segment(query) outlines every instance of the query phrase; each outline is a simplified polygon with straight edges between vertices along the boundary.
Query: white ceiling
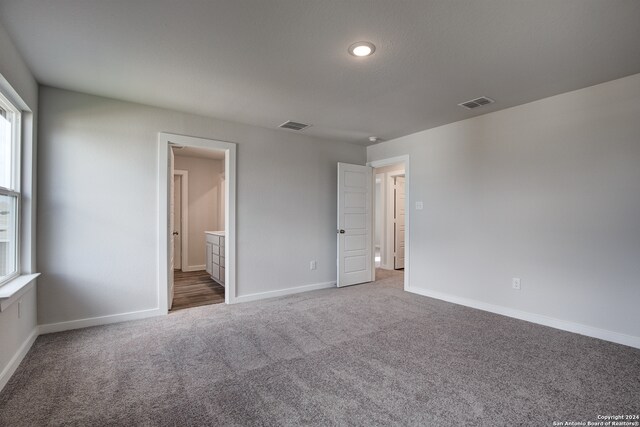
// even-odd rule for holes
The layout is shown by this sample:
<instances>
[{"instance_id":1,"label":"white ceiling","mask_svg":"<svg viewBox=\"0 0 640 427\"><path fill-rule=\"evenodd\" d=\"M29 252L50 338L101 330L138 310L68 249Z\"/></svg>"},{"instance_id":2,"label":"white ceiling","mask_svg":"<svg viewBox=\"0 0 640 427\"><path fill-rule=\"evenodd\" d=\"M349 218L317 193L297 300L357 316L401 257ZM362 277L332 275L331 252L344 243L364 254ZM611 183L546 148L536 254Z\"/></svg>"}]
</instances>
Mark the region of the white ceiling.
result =
<instances>
[{"instance_id":1,"label":"white ceiling","mask_svg":"<svg viewBox=\"0 0 640 427\"><path fill-rule=\"evenodd\" d=\"M289 119L314 125L303 133L367 145L369 135L388 139L640 72L640 0L210 0L1 0L0 18L37 78L43 84L272 128ZM358 40L369 40L378 47L373 57L356 59L347 53L347 46ZM492 97L497 103L471 112L455 104L481 96Z\"/></svg>"},{"instance_id":2,"label":"white ceiling","mask_svg":"<svg viewBox=\"0 0 640 427\"><path fill-rule=\"evenodd\" d=\"M188 157L203 158L215 160L221 160L225 158L225 151L221 150L203 148L199 147L180 146L176 146L173 150L175 156L180 157Z\"/></svg>"}]
</instances>

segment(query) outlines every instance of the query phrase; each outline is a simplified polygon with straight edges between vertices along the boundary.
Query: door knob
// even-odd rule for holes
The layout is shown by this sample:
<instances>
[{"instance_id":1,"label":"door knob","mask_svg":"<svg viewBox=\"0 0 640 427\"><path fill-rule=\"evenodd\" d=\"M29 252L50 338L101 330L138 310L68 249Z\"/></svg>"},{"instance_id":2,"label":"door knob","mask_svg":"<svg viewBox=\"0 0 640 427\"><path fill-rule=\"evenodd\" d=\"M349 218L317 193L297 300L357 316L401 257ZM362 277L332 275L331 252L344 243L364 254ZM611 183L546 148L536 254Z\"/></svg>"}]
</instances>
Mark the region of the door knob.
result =
<instances>
[{"instance_id":1,"label":"door knob","mask_svg":"<svg viewBox=\"0 0 640 427\"><path fill-rule=\"evenodd\" d=\"M341 234L344 234L345 232L345 230L341 229L337 231Z\"/></svg>"},{"instance_id":2,"label":"door knob","mask_svg":"<svg viewBox=\"0 0 640 427\"><path fill-rule=\"evenodd\" d=\"M175 236L177 236L179 233L176 231L174 231L173 234Z\"/></svg>"}]
</instances>

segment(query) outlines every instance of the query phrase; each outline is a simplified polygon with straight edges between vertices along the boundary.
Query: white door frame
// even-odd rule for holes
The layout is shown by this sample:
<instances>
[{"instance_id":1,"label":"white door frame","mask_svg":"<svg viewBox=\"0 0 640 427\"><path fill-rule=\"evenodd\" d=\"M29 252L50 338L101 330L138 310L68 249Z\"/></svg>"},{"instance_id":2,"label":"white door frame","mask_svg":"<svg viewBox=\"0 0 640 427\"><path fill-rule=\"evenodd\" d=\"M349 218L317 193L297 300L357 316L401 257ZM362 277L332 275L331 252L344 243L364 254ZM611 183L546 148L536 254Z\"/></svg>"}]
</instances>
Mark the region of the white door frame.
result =
<instances>
[{"instance_id":1,"label":"white door frame","mask_svg":"<svg viewBox=\"0 0 640 427\"><path fill-rule=\"evenodd\" d=\"M410 239L411 235L410 231L411 221L411 199L412 195L410 189L410 155L403 155L395 157L368 162L367 165L374 168L378 168L398 164L404 164L405 186L405 254L404 277L404 290L408 291L410 287ZM375 251L375 239L373 239L372 250ZM373 260L374 266L374 275L375 273L375 260ZM401 172L396 175L402 175Z\"/></svg>"},{"instance_id":2,"label":"white door frame","mask_svg":"<svg viewBox=\"0 0 640 427\"><path fill-rule=\"evenodd\" d=\"M188 242L189 224L188 191L188 170L182 170L174 169L174 177L177 175L181 177L181 205L180 209L181 215L181 234L180 238L181 246L181 263L182 271L190 271L188 261Z\"/></svg>"},{"instance_id":3,"label":"white door frame","mask_svg":"<svg viewBox=\"0 0 640 427\"><path fill-rule=\"evenodd\" d=\"M225 172L227 178L225 182L225 285L225 303L231 304L237 301L236 284L236 143L173 134L161 132L158 135L158 274L158 307L161 312L168 313L168 275L170 236L168 232L169 208L168 189L169 145L198 147L225 151Z\"/></svg>"}]
</instances>

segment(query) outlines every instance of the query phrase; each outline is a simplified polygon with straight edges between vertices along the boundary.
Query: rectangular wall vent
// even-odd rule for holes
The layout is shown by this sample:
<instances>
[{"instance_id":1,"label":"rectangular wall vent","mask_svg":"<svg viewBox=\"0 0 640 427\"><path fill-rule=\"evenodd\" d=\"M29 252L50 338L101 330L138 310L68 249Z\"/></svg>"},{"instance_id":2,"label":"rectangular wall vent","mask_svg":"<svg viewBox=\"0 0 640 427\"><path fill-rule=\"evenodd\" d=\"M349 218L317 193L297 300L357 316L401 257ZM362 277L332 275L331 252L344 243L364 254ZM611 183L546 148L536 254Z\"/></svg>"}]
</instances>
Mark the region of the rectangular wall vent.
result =
<instances>
[{"instance_id":1,"label":"rectangular wall vent","mask_svg":"<svg viewBox=\"0 0 640 427\"><path fill-rule=\"evenodd\" d=\"M298 131L300 131L304 129L309 127L311 125L307 124L300 123L298 122L288 121L278 126L281 128L293 130Z\"/></svg>"},{"instance_id":2,"label":"rectangular wall vent","mask_svg":"<svg viewBox=\"0 0 640 427\"><path fill-rule=\"evenodd\" d=\"M480 97L475 99L458 104L458 105L468 109L473 109L486 105L496 102L492 99L487 97Z\"/></svg>"}]
</instances>

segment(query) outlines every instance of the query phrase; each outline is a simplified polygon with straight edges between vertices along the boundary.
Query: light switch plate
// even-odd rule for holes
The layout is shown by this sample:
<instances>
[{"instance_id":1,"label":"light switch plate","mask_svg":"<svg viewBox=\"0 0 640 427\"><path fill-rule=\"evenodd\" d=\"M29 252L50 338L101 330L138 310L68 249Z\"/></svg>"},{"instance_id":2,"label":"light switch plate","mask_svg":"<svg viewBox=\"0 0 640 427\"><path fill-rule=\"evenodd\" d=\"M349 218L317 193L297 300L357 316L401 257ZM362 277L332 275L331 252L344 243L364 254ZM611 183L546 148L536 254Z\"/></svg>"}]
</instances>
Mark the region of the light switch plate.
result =
<instances>
[{"instance_id":1,"label":"light switch plate","mask_svg":"<svg viewBox=\"0 0 640 427\"><path fill-rule=\"evenodd\" d=\"M512 278L512 288L515 290L520 290L521 288L521 282L520 278Z\"/></svg>"},{"instance_id":2,"label":"light switch plate","mask_svg":"<svg viewBox=\"0 0 640 427\"><path fill-rule=\"evenodd\" d=\"M423 202L421 201L419 201L415 203L415 209L418 210L423 210Z\"/></svg>"}]
</instances>

